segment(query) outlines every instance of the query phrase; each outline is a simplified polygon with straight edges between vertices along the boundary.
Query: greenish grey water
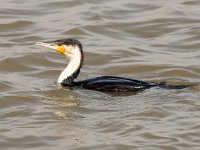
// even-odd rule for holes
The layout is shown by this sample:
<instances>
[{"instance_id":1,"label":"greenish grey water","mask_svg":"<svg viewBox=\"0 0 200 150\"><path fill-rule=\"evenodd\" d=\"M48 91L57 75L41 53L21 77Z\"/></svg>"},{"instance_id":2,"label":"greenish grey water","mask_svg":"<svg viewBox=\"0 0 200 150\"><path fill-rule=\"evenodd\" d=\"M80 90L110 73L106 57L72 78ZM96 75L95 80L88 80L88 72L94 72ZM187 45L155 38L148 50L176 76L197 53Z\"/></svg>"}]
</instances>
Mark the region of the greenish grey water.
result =
<instances>
[{"instance_id":1,"label":"greenish grey water","mask_svg":"<svg viewBox=\"0 0 200 150\"><path fill-rule=\"evenodd\" d=\"M1 38L0 51L0 146L2 150L34 149L49 150L61 150L66 149L70 150L97 149L105 150L112 149L119 150L123 149L160 150L178 150L189 149L198 150L200 146L200 96L199 92L200 62L200 14L199 10L200 4L199 0L170 0L166 1L158 0L151 1L145 0L138 1L134 0L112 1L82 0L53 1L55 0L33 1L25 0L21 2L14 0L2 0L0 8L0 32ZM85 56L85 64L78 79L84 79L104 75L115 75L158 82L165 81L171 84L186 84L195 83L198 85L190 89L176 90L150 89L136 95L113 96L94 91L58 89L56 85L57 77L67 62L65 57L47 49L39 49L34 46L34 42L57 39L61 38L75 38L80 40L84 46Z\"/></svg>"}]
</instances>

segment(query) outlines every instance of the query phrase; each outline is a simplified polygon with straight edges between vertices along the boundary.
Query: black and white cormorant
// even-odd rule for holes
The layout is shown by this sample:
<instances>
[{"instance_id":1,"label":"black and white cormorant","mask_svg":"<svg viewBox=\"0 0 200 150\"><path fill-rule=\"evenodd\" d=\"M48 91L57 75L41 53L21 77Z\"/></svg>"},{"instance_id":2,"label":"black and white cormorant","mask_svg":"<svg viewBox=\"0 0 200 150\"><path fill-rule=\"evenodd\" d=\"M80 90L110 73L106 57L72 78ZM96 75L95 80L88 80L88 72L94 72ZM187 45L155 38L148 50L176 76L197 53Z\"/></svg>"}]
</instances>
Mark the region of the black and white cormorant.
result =
<instances>
[{"instance_id":1,"label":"black and white cormorant","mask_svg":"<svg viewBox=\"0 0 200 150\"><path fill-rule=\"evenodd\" d=\"M111 76L104 76L88 79L81 81L74 81L74 79L78 77L81 68L83 64L84 54L83 52L81 43L77 40L73 39L60 39L62 40L58 40L49 42L36 42L36 45L52 49L60 53L66 55L69 60L69 62L67 66L62 72L57 80L58 84L64 87L73 88L93 90L97 91L106 92L136 92L151 88L152 87L160 87L176 89L181 89L186 87L188 87L184 85L182 86L167 86L163 84L158 84L151 82L141 81L133 79Z\"/></svg>"}]
</instances>

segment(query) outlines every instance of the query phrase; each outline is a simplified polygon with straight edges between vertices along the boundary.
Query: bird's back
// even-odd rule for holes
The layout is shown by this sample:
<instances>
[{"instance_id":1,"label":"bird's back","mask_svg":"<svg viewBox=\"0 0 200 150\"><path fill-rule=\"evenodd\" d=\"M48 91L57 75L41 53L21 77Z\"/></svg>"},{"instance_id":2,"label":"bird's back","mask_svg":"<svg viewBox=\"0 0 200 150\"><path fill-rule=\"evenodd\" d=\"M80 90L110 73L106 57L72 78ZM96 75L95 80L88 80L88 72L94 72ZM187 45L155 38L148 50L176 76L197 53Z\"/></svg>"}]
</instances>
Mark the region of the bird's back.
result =
<instances>
[{"instance_id":1,"label":"bird's back","mask_svg":"<svg viewBox=\"0 0 200 150\"><path fill-rule=\"evenodd\" d=\"M73 87L78 88L93 90L97 91L106 92L135 92L144 90L154 86L157 86L157 84L149 82L142 81L126 78L121 77L105 76L101 76L103 77L98 77L85 80L76 82L73 82Z\"/></svg>"}]
</instances>

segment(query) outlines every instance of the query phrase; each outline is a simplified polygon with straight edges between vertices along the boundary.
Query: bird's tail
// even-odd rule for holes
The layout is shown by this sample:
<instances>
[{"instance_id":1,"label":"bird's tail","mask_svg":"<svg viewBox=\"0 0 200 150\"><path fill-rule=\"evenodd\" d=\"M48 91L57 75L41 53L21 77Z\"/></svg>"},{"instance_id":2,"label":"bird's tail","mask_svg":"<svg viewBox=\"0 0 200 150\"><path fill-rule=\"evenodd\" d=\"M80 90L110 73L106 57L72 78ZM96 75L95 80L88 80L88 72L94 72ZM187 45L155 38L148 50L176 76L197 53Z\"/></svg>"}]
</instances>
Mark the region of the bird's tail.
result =
<instances>
[{"instance_id":1,"label":"bird's tail","mask_svg":"<svg viewBox=\"0 0 200 150\"><path fill-rule=\"evenodd\" d=\"M190 88L194 86L195 85L190 85L192 84L188 85L184 84L186 85L182 84L183 85L171 85L167 84L164 80L164 82L161 82L157 85L159 85L159 87L167 89L181 89Z\"/></svg>"}]
</instances>

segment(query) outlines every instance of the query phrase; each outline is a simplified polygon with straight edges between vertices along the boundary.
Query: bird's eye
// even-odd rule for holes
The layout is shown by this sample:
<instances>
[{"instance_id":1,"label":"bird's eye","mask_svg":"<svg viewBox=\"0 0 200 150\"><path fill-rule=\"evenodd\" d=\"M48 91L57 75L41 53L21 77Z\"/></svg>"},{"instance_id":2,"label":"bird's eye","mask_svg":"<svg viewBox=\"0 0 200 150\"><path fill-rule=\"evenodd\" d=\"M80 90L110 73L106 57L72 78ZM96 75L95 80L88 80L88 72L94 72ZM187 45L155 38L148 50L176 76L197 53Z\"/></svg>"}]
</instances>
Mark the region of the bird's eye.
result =
<instances>
[{"instance_id":1,"label":"bird's eye","mask_svg":"<svg viewBox=\"0 0 200 150\"><path fill-rule=\"evenodd\" d=\"M59 42L58 41L57 45L60 46L63 44Z\"/></svg>"},{"instance_id":2,"label":"bird's eye","mask_svg":"<svg viewBox=\"0 0 200 150\"><path fill-rule=\"evenodd\" d=\"M56 44L58 46L62 46L62 43L60 42L54 42L54 44Z\"/></svg>"}]
</instances>

